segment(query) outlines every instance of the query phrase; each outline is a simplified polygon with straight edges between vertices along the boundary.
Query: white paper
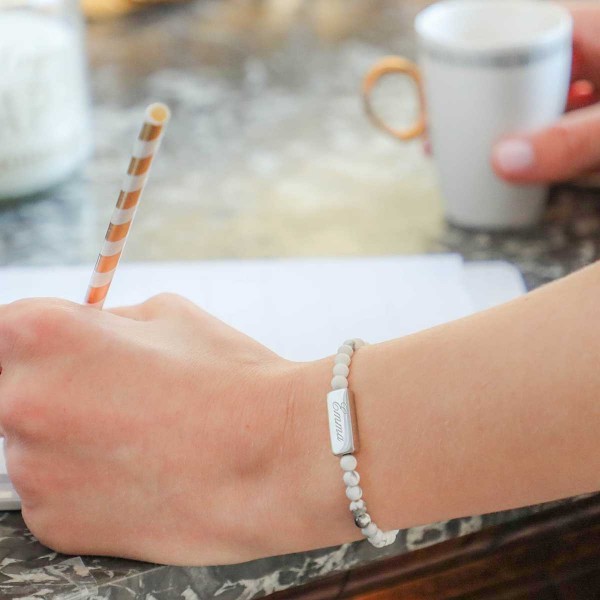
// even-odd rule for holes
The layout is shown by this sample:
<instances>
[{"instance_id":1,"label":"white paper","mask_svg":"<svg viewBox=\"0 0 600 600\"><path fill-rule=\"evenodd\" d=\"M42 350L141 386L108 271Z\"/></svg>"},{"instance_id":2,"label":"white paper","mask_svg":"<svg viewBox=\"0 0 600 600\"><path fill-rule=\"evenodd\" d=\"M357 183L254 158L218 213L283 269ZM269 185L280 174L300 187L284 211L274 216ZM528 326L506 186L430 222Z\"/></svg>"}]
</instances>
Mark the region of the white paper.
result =
<instances>
[{"instance_id":1,"label":"white paper","mask_svg":"<svg viewBox=\"0 0 600 600\"><path fill-rule=\"evenodd\" d=\"M466 263L464 270L464 283L467 288L475 310L480 311L510 301L526 292L524 280L519 270L513 265L503 261L479 261Z\"/></svg>"},{"instance_id":2,"label":"white paper","mask_svg":"<svg viewBox=\"0 0 600 600\"><path fill-rule=\"evenodd\" d=\"M192 300L211 313L263 343L284 357L295 360L309 360L331 354L343 339L361 337L374 343L404 335L469 314L474 308L462 281L463 265L459 255L433 255L428 256L334 259L304 259L122 264L117 271L107 298L106 307L140 302L162 291L176 292ZM8 268L0 270L0 303L31 296L57 296L81 302L90 276L90 267L59 267L55 268Z\"/></svg>"}]
</instances>

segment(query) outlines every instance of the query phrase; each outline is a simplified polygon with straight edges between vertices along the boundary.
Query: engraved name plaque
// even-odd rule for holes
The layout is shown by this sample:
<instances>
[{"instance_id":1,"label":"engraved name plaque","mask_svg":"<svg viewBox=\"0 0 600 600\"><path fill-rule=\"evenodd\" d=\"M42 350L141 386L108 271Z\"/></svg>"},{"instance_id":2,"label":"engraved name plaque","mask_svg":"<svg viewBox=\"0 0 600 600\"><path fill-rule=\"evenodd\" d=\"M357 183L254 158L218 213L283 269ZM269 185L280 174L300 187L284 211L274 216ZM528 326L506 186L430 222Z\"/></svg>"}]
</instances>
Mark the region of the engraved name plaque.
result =
<instances>
[{"instance_id":1,"label":"engraved name plaque","mask_svg":"<svg viewBox=\"0 0 600 600\"><path fill-rule=\"evenodd\" d=\"M353 452L358 449L358 442L353 397L351 392L347 389L340 389L329 392L327 396L327 404L329 421L330 437L332 451L334 455L341 455Z\"/></svg>"}]
</instances>

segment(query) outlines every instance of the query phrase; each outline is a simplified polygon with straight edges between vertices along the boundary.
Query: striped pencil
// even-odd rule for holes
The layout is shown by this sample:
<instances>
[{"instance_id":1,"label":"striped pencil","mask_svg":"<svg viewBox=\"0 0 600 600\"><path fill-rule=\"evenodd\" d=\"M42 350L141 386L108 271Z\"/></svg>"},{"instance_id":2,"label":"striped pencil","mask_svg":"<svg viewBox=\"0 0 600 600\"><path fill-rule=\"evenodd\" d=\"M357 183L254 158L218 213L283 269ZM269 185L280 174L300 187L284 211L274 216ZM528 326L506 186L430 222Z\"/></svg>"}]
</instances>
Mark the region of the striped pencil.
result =
<instances>
[{"instance_id":1,"label":"striped pencil","mask_svg":"<svg viewBox=\"0 0 600 600\"><path fill-rule=\"evenodd\" d=\"M148 175L152 162L161 142L164 129L170 117L170 112L166 104L154 103L147 107L143 125L136 140L126 175L106 233L104 242L96 263L85 298L85 303L100 309L102 308L126 242Z\"/></svg>"}]
</instances>

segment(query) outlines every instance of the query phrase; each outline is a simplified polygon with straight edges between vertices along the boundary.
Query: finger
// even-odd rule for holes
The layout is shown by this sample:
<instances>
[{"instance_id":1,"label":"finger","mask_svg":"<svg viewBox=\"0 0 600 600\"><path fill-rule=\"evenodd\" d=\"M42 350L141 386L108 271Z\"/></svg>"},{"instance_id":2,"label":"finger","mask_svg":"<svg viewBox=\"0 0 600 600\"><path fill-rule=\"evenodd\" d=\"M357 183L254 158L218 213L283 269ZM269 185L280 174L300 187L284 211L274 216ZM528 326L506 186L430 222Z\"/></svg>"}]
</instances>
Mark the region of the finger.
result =
<instances>
[{"instance_id":1,"label":"finger","mask_svg":"<svg viewBox=\"0 0 600 600\"><path fill-rule=\"evenodd\" d=\"M598 33L600 29L600 8L590 3L584 2L565 3L573 18L573 52L572 75L573 80L587 79L593 82L596 86L600 88L600 37Z\"/></svg>"},{"instance_id":2,"label":"finger","mask_svg":"<svg viewBox=\"0 0 600 600\"><path fill-rule=\"evenodd\" d=\"M595 105L565 114L559 121L550 127L532 132L508 136L499 140L493 148L492 157L493 168L499 176L509 181L518 183L555 182L573 178L600 165L600 105Z\"/></svg>"},{"instance_id":3,"label":"finger","mask_svg":"<svg viewBox=\"0 0 600 600\"><path fill-rule=\"evenodd\" d=\"M584 52L582 51L580 43L574 40L572 50L572 59L570 76L572 81L584 79L589 75L588 61L586 60Z\"/></svg>"},{"instance_id":4,"label":"finger","mask_svg":"<svg viewBox=\"0 0 600 600\"><path fill-rule=\"evenodd\" d=\"M600 97L591 81L585 80L579 80L572 83L569 89L567 104L567 110L573 110L594 104L600 100Z\"/></svg>"},{"instance_id":5,"label":"finger","mask_svg":"<svg viewBox=\"0 0 600 600\"><path fill-rule=\"evenodd\" d=\"M29 338L28 334L33 330L37 329L47 321L55 321L60 317L64 317L64 322L76 316L80 317L85 315L86 319L98 319L98 314L88 314L85 307L74 302L58 298L44 297L20 299L5 305L0 305L0 360L5 368L8 362L18 355L25 346L24 342Z\"/></svg>"},{"instance_id":6,"label":"finger","mask_svg":"<svg viewBox=\"0 0 600 600\"><path fill-rule=\"evenodd\" d=\"M177 294L167 292L153 296L143 303L144 311L154 319L174 317L180 317L187 318L190 314L199 315L209 315L194 303L186 298Z\"/></svg>"}]
</instances>

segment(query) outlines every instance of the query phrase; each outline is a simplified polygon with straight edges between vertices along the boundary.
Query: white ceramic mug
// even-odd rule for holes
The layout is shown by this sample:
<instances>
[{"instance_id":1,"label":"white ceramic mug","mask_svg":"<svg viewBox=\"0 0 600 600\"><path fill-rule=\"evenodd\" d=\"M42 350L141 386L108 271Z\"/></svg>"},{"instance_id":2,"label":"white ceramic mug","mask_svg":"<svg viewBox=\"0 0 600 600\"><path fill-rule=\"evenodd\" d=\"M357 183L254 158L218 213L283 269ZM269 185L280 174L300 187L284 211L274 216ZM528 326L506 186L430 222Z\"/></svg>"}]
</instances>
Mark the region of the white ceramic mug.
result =
<instances>
[{"instance_id":1,"label":"white ceramic mug","mask_svg":"<svg viewBox=\"0 0 600 600\"><path fill-rule=\"evenodd\" d=\"M512 185L504 182L495 175L491 166L491 150L496 139L507 133L549 125L564 111L569 87L572 47L572 20L568 11L559 5L542 0L444 0L422 10L415 20L420 68L402 57L384 57L372 68L363 81L363 96L367 113L376 125L401 140L411 139L428 130L448 220L460 226L485 229L508 229L528 227L538 222L544 209L547 187L535 185ZM422 111L416 123L404 131L390 128L374 113L370 99L371 92L380 77L392 73L402 73L415 79Z\"/></svg>"}]
</instances>

